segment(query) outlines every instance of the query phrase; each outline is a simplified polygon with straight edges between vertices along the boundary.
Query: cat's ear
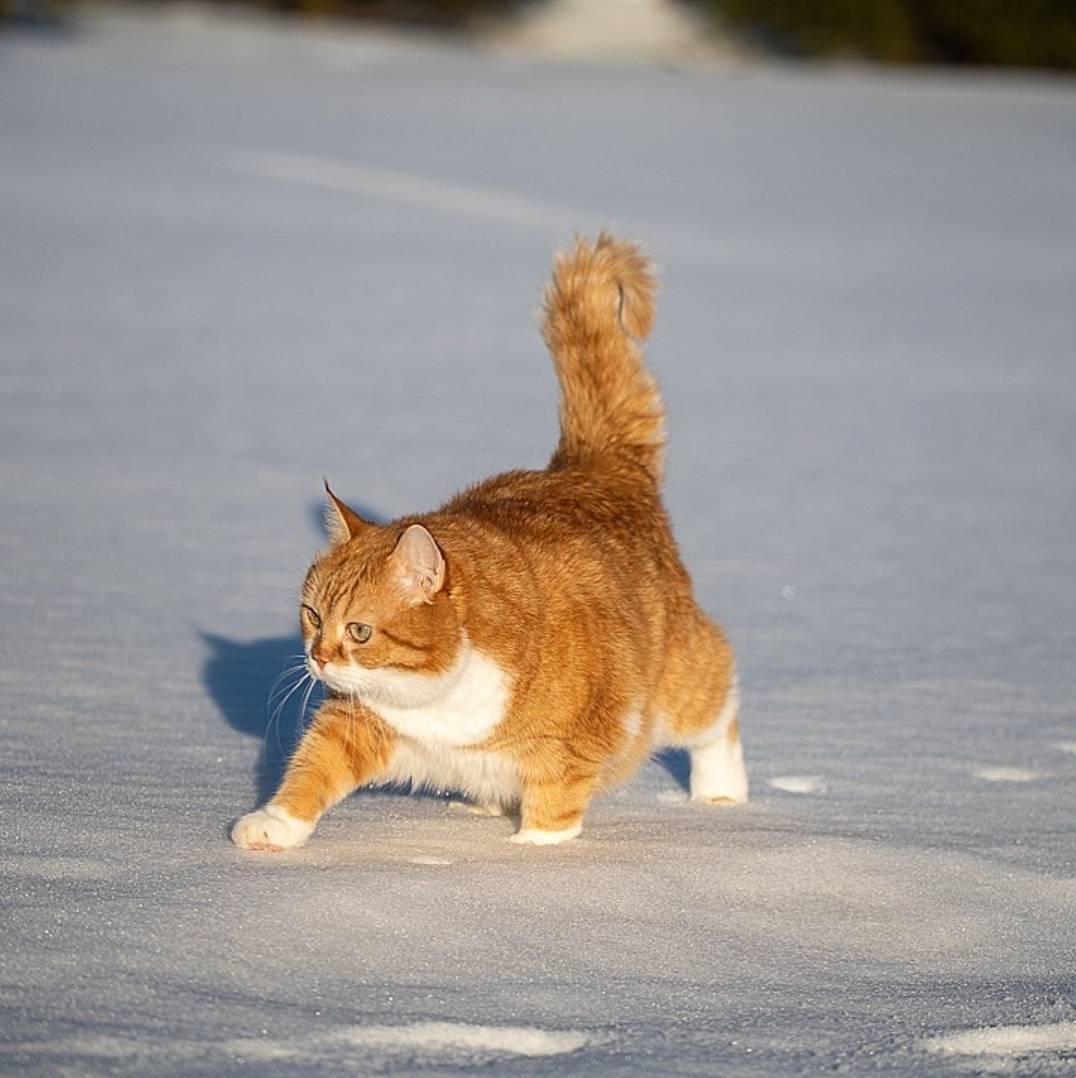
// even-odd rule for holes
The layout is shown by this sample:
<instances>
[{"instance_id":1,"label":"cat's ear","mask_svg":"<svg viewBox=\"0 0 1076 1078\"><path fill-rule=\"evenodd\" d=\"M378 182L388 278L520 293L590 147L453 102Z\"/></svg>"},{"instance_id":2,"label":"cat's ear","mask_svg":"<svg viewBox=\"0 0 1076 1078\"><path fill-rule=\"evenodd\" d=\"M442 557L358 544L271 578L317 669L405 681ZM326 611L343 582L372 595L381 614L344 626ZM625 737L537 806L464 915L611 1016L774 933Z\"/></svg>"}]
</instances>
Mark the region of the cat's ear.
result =
<instances>
[{"instance_id":1,"label":"cat's ear","mask_svg":"<svg viewBox=\"0 0 1076 1078\"><path fill-rule=\"evenodd\" d=\"M445 576L445 560L435 540L426 528L418 524L413 524L404 531L390 557L400 582L406 593L417 602L431 603L444 584Z\"/></svg>"},{"instance_id":2,"label":"cat's ear","mask_svg":"<svg viewBox=\"0 0 1076 1078\"><path fill-rule=\"evenodd\" d=\"M352 538L370 525L333 493L326 478L323 485L330 503L326 506L325 521L331 544L335 546Z\"/></svg>"}]
</instances>

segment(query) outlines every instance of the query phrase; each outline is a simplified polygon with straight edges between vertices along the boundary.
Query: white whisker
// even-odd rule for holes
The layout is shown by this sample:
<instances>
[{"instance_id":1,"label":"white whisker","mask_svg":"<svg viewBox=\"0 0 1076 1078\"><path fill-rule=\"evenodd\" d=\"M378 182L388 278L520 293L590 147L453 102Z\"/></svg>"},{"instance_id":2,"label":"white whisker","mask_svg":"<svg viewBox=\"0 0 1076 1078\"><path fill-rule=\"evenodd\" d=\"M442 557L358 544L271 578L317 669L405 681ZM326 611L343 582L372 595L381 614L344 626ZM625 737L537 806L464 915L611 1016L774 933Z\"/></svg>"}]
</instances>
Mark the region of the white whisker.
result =
<instances>
[{"instance_id":1,"label":"white whisker","mask_svg":"<svg viewBox=\"0 0 1076 1078\"><path fill-rule=\"evenodd\" d=\"M278 677L271 687L266 703L267 708L273 703L275 698L287 688L286 682L288 678L305 670L305 662L296 662L294 665L284 670ZM281 685L282 681L286 684Z\"/></svg>"},{"instance_id":2,"label":"white whisker","mask_svg":"<svg viewBox=\"0 0 1076 1078\"><path fill-rule=\"evenodd\" d=\"M277 747L280 752L284 752L280 734L280 726L278 720L287 702L297 690L301 688L304 682L309 675L304 673L302 677L286 692L273 709L266 727L263 739L263 746L267 743L270 729L276 726Z\"/></svg>"},{"instance_id":3,"label":"white whisker","mask_svg":"<svg viewBox=\"0 0 1076 1078\"><path fill-rule=\"evenodd\" d=\"M305 675L310 679L310 683L307 688L300 706L298 728L300 734L305 731L306 727L305 716L310 697L317 684L315 679L310 675Z\"/></svg>"}]
</instances>

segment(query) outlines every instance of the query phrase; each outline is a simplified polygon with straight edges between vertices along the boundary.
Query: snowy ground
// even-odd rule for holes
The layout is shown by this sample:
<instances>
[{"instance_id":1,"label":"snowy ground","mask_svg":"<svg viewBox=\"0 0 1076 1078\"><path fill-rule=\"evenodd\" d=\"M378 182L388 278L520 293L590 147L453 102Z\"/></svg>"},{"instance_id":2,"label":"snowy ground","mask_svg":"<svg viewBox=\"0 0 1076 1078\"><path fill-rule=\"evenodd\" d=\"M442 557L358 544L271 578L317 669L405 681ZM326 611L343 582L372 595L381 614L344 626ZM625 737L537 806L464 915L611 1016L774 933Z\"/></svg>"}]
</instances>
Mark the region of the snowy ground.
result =
<instances>
[{"instance_id":1,"label":"snowy ground","mask_svg":"<svg viewBox=\"0 0 1076 1078\"><path fill-rule=\"evenodd\" d=\"M599 1074L1072 1073L1076 1065L1076 629L1076 85L1028 78L766 70L724 75L555 68L422 39L277 31L271 25L99 15L70 37L0 37L0 585L2 620L0 1071L24 1074L587 1073ZM508 821L459 816L438 799L360 793L326 820L306 850L276 857L245 855L226 842L228 822L254 805L281 760L274 728L261 759L267 693L295 644L294 591L315 546L321 475L358 504L385 515L433 505L460 484L510 465L541 465L555 440L554 381L532 318L553 245L603 223L646 239L665 266L663 308L650 353L668 396L672 440L668 501L704 605L724 621L740 651L754 803L727 813L684 804L682 760L651 763L631 786L594 806L581 840L552 850L511 846Z\"/></svg>"}]
</instances>

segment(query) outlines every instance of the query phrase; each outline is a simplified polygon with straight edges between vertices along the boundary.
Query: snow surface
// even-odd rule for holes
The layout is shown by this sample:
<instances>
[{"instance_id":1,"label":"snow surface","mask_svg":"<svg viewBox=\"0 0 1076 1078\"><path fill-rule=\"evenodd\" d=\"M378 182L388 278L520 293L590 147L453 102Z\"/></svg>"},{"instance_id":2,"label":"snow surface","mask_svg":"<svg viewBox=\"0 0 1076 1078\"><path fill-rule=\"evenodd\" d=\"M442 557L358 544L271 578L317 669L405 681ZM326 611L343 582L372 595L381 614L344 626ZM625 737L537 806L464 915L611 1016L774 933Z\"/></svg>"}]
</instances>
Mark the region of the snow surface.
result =
<instances>
[{"instance_id":1,"label":"snow surface","mask_svg":"<svg viewBox=\"0 0 1076 1078\"><path fill-rule=\"evenodd\" d=\"M1071 1074L1076 1066L1076 886L1072 875L1076 810L1076 95L1073 82L1029 77L796 69L709 74L548 66L434 40L180 14L95 14L69 35L0 37L0 584L2 623L0 1070L14 1074L625 1073L740 1075L986 1073ZM724 621L739 650L753 803L731 811L686 802L684 758L669 754L593 807L581 839L553 849L511 846L512 820L457 814L440 798L360 793L327 818L304 850L256 857L229 845L227 827L270 789L295 727L295 696L268 732L266 695L296 649L294 592L317 542L320 481L382 516L434 505L462 484L508 466L542 464L555 440L555 385L532 318L554 245L605 223L645 239L664 264L665 293L650 356L669 398L669 506L703 603Z\"/></svg>"}]
</instances>

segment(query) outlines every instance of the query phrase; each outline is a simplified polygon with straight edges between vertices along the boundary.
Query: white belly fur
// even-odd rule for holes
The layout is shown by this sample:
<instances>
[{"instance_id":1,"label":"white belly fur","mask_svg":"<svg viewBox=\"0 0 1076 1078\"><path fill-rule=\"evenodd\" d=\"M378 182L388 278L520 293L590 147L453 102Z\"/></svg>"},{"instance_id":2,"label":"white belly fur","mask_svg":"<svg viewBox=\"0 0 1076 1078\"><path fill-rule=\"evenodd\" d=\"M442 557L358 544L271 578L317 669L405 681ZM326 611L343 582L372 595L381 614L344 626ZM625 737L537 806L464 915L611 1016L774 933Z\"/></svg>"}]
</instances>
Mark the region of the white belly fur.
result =
<instances>
[{"instance_id":1,"label":"white belly fur","mask_svg":"<svg viewBox=\"0 0 1076 1078\"><path fill-rule=\"evenodd\" d=\"M400 740L387 769L379 778L380 782L405 784L410 782L414 789L425 788L440 792L459 793L484 806L514 807L520 800L520 783L514 762L504 754L427 744L410 740Z\"/></svg>"}]
</instances>

